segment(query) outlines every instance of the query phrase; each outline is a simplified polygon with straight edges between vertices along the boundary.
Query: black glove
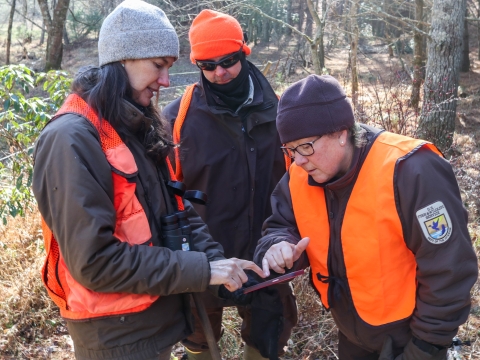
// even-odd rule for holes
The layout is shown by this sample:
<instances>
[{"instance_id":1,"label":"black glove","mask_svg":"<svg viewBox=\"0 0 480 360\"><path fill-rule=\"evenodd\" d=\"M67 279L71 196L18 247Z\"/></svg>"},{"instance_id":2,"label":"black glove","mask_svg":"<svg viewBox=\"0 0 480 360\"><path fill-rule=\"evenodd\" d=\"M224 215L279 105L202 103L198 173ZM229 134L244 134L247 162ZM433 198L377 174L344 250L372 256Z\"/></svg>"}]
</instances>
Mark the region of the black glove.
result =
<instances>
[{"instance_id":1,"label":"black glove","mask_svg":"<svg viewBox=\"0 0 480 360\"><path fill-rule=\"evenodd\" d=\"M278 291L273 287L268 287L252 292L251 313L251 340L262 356L271 360L278 360L278 344L281 332L283 331L283 305Z\"/></svg>"},{"instance_id":2,"label":"black glove","mask_svg":"<svg viewBox=\"0 0 480 360\"><path fill-rule=\"evenodd\" d=\"M258 284L259 281L256 279L254 275L247 271L246 272L248 278L247 282L243 284L242 288L235 291L231 292L223 285L220 285L218 289L218 297L227 300L232 300L235 305L244 306L248 306L252 301L253 293L244 294L243 291L244 288Z\"/></svg>"},{"instance_id":3,"label":"black glove","mask_svg":"<svg viewBox=\"0 0 480 360\"><path fill-rule=\"evenodd\" d=\"M394 357L393 352L393 342L391 337L387 336L381 352L379 360L447 360L447 348L445 347L434 345L414 337L408 342L404 349L402 354Z\"/></svg>"}]
</instances>

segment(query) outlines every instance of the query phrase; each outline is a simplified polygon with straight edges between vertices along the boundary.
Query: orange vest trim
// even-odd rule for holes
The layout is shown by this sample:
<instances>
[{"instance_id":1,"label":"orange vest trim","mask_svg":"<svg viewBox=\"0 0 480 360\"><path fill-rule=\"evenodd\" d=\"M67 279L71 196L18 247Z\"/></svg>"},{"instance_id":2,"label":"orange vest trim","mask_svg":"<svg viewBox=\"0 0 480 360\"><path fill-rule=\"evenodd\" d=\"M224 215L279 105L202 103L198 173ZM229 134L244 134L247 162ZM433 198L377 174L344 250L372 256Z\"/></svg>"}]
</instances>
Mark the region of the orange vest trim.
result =
<instances>
[{"instance_id":1,"label":"orange vest trim","mask_svg":"<svg viewBox=\"0 0 480 360\"><path fill-rule=\"evenodd\" d=\"M184 93L180 102L178 114L174 124L173 133L173 140L177 147L175 147L175 176L179 181L183 181L183 173L181 165L180 152L179 146L181 142L181 130L185 121L188 110L191 103L192 98L195 88L196 84L193 84L186 87L185 93ZM285 163L287 172L292 162L292 159L284 154Z\"/></svg>"},{"instance_id":2,"label":"orange vest trim","mask_svg":"<svg viewBox=\"0 0 480 360\"><path fill-rule=\"evenodd\" d=\"M181 129L184 123L191 101L196 84L191 85L187 86L185 92L182 97L179 108L178 114L174 124L173 133L173 140L177 147L175 147L175 173L176 177L179 181L183 181L183 174L181 166L180 155L180 151L179 147L181 140Z\"/></svg>"},{"instance_id":3,"label":"orange vest trim","mask_svg":"<svg viewBox=\"0 0 480 360\"><path fill-rule=\"evenodd\" d=\"M72 94L67 99L54 118L67 113L74 113L84 117L92 123L99 133L101 146L107 160L113 168L112 175L114 194L114 207L116 211L116 222L114 234L121 242L127 242L131 245L138 245L147 242L151 237L150 227L144 210L135 194L136 184L129 182L127 177L135 175L138 170L133 155L110 124L105 120L99 121L97 114L78 95ZM149 307L159 296L144 294L118 293L98 293L84 287L72 277L65 263L53 234L42 218L42 227L47 255L42 270L42 279L52 300L59 306L62 317L75 320L80 320L131 313L142 311ZM183 210L182 200L177 198L179 209ZM170 171L172 166L168 163Z\"/></svg>"},{"instance_id":4,"label":"orange vest trim","mask_svg":"<svg viewBox=\"0 0 480 360\"><path fill-rule=\"evenodd\" d=\"M341 231L341 240L348 283L355 308L361 319L370 325L379 326L410 317L414 310L416 298L416 263L414 255L407 247L403 236L402 225L396 208L394 190L394 174L398 161L423 147L427 148L442 156L436 147L427 142L383 131L377 138L370 150L361 169L346 208ZM293 164L290 171L290 188L295 216L301 237L309 236L311 240L306 250L312 267L314 285L321 294L322 303L328 309L328 284L318 280L316 274L328 276L327 258L329 249L330 229L323 187L309 186L307 172Z\"/></svg>"}]
</instances>

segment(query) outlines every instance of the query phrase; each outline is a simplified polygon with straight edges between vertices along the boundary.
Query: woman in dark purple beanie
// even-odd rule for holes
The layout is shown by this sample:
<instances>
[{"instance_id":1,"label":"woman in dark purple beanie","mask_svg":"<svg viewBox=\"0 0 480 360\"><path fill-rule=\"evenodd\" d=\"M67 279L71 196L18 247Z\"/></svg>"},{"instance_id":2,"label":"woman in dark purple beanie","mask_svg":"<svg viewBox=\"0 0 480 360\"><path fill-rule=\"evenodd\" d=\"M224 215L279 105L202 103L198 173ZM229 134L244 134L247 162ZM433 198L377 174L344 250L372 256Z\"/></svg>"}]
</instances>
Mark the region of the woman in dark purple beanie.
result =
<instances>
[{"instance_id":1,"label":"woman in dark purple beanie","mask_svg":"<svg viewBox=\"0 0 480 360\"><path fill-rule=\"evenodd\" d=\"M331 76L311 75L289 87L280 99L277 117L277 125L284 152L295 161L277 186L271 197L273 215L264 222L263 238L259 240L254 261L262 263L265 274L271 269L279 274L311 266L311 277L325 309L330 310L339 330L339 359L423 360L446 359L447 350L460 325L466 321L470 307L470 290L477 278L478 268L467 227L467 215L452 168L435 146L428 142L391 133L355 122L353 108L340 84Z\"/></svg>"}]
</instances>

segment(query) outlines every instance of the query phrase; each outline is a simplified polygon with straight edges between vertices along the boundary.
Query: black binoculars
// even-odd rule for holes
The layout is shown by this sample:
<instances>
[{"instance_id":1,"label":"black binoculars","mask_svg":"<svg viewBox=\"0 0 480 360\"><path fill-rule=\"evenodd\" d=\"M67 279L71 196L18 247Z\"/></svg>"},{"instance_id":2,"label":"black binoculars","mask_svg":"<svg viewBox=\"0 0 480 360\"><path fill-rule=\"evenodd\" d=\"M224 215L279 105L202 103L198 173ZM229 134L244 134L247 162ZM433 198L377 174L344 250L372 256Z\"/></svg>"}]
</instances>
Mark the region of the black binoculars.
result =
<instances>
[{"instance_id":1,"label":"black binoculars","mask_svg":"<svg viewBox=\"0 0 480 360\"><path fill-rule=\"evenodd\" d=\"M163 245L171 250L191 251L191 228L186 211L181 211L173 214L163 216L160 218L161 222L162 232L162 239Z\"/></svg>"}]
</instances>

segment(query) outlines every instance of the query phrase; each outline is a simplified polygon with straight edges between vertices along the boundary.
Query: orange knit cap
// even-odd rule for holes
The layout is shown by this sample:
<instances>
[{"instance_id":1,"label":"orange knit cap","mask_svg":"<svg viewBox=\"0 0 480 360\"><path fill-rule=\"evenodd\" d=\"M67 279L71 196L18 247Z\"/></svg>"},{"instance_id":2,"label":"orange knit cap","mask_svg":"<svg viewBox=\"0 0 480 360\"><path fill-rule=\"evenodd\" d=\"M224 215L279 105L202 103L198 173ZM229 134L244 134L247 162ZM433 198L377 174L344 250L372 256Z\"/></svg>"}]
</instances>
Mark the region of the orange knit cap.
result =
<instances>
[{"instance_id":1,"label":"orange knit cap","mask_svg":"<svg viewBox=\"0 0 480 360\"><path fill-rule=\"evenodd\" d=\"M189 38L191 46L190 58L193 64L197 60L205 60L233 53L237 51L242 47L243 52L247 55L251 54L251 49L243 42L243 33L239 22L232 16L211 10L202 10L193 21L189 33Z\"/></svg>"}]
</instances>

